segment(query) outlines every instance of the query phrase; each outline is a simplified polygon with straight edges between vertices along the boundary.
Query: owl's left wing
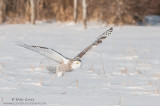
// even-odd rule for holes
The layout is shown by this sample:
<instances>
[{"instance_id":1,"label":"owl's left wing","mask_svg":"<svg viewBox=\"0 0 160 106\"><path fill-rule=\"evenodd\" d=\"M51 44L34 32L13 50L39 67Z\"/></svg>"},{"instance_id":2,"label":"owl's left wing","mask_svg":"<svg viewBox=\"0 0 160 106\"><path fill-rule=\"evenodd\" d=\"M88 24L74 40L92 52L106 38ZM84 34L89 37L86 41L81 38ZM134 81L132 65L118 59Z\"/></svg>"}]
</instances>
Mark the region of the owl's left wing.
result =
<instances>
[{"instance_id":1,"label":"owl's left wing","mask_svg":"<svg viewBox=\"0 0 160 106\"><path fill-rule=\"evenodd\" d=\"M43 55L55 61L55 62L62 63L66 63L64 64L68 63L69 59L68 59L61 54L54 50L46 47L36 46L29 45L21 43L18 43L19 46L26 48L39 53L42 55Z\"/></svg>"},{"instance_id":2,"label":"owl's left wing","mask_svg":"<svg viewBox=\"0 0 160 106\"><path fill-rule=\"evenodd\" d=\"M82 58L85 53L86 55L86 52L93 48L93 47L98 45L102 43L102 41L110 35L113 30L112 26L110 29L109 29L98 37L95 42L94 42L83 50L83 51L78 54L74 59L78 59Z\"/></svg>"}]
</instances>

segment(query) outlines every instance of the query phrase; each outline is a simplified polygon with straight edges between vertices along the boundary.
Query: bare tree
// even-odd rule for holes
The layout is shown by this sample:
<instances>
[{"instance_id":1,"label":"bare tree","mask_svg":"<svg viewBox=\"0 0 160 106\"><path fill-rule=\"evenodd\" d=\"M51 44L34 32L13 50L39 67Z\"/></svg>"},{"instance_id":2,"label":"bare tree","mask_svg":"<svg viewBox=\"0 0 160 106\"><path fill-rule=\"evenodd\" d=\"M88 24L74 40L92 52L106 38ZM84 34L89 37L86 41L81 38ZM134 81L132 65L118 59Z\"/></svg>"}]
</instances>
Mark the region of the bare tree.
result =
<instances>
[{"instance_id":1,"label":"bare tree","mask_svg":"<svg viewBox=\"0 0 160 106\"><path fill-rule=\"evenodd\" d=\"M4 22L4 13L5 5L5 1L4 0L0 0L0 24Z\"/></svg>"},{"instance_id":2,"label":"bare tree","mask_svg":"<svg viewBox=\"0 0 160 106\"><path fill-rule=\"evenodd\" d=\"M30 0L31 8L31 23L34 24L35 24L36 18L36 0Z\"/></svg>"},{"instance_id":3,"label":"bare tree","mask_svg":"<svg viewBox=\"0 0 160 106\"><path fill-rule=\"evenodd\" d=\"M126 5L123 4L123 0L116 0L117 14L116 12L117 18L117 22L116 23L117 25L121 25L122 23L122 14L124 11L122 7L123 6L124 7Z\"/></svg>"},{"instance_id":4,"label":"bare tree","mask_svg":"<svg viewBox=\"0 0 160 106\"><path fill-rule=\"evenodd\" d=\"M77 20L77 8L78 0L74 0L74 15L73 13L74 17L74 21L76 24Z\"/></svg>"},{"instance_id":5,"label":"bare tree","mask_svg":"<svg viewBox=\"0 0 160 106\"><path fill-rule=\"evenodd\" d=\"M84 29L88 28L87 27L87 21L86 23L87 19L86 21L87 15L87 7L86 0L84 0L82 1L83 9L83 21Z\"/></svg>"}]
</instances>

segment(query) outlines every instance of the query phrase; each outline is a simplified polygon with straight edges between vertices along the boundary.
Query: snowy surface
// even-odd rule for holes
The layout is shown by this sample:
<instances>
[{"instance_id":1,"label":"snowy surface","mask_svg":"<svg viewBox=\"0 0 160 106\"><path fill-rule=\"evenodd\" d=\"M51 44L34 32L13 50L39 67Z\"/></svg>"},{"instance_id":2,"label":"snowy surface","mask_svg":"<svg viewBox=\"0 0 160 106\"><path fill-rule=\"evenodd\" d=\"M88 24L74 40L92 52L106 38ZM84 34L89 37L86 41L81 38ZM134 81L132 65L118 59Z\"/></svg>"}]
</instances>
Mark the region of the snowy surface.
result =
<instances>
[{"instance_id":1,"label":"snowy surface","mask_svg":"<svg viewBox=\"0 0 160 106\"><path fill-rule=\"evenodd\" d=\"M160 106L160 34L160 27L154 27L134 26L114 27L114 31L108 39L105 39L103 43L87 53L82 59L83 63L82 67L73 72L67 73L62 77L56 78L49 75L44 65L51 63L55 64L54 62L35 52L23 48L16 45L16 42L19 41L27 44L43 46L55 49L67 57L74 57L82 50L99 36L103 32L110 27L90 25L87 30L83 30L82 25L67 24L63 25L59 23L54 23L52 24L41 24L33 26L28 24L24 25L1 25L0 28L0 106L24 105L23 103L33 106L84 106ZM23 100L27 97L27 101ZM8 105L5 103L13 103Z\"/></svg>"}]
</instances>

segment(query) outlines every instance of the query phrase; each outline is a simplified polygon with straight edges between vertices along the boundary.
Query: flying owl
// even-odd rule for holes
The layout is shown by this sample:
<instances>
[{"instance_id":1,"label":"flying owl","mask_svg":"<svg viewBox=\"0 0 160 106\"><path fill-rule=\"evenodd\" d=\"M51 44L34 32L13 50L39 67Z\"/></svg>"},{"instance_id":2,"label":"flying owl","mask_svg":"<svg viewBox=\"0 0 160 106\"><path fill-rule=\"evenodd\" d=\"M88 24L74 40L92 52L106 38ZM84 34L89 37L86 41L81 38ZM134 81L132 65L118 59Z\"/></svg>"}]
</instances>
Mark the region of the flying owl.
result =
<instances>
[{"instance_id":1,"label":"flying owl","mask_svg":"<svg viewBox=\"0 0 160 106\"><path fill-rule=\"evenodd\" d=\"M73 58L68 58L66 57L54 50L46 47L36 46L29 45L21 43L18 43L19 46L26 48L39 53L42 55L46 56L47 57L58 63L60 64L57 66L46 66L47 70L52 74L54 74L59 77L63 75L63 73L68 72L70 72L80 67L82 62L81 63L81 59L86 53L87 52L92 48L102 43L102 41L110 35L113 30L112 26L111 28L106 31L97 38L92 44L88 46L81 52L75 57Z\"/></svg>"}]
</instances>

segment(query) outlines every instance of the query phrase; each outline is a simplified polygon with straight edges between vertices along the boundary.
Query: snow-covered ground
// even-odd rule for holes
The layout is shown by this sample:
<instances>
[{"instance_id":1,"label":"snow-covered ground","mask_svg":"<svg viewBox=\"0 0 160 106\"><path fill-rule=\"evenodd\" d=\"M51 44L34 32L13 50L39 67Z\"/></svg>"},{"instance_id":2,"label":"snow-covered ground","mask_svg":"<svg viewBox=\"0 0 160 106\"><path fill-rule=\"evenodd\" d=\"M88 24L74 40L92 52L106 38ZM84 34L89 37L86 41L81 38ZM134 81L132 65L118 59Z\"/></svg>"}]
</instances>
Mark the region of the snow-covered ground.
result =
<instances>
[{"instance_id":1,"label":"snow-covered ground","mask_svg":"<svg viewBox=\"0 0 160 106\"><path fill-rule=\"evenodd\" d=\"M0 106L6 105L10 106L14 105L18 105L22 106L26 104L34 106L85 106L156 106L160 106L160 33L160 27L146 26L134 26L114 27L113 33L100 45L88 52L82 59L83 63L82 67L73 72L67 73L62 77L57 78L50 76L44 66L51 63L56 64L54 62L35 52L17 46L16 42L19 41L27 44L43 46L55 49L67 57L74 57L82 50L92 42L103 32L110 27L101 26L97 26L90 24L87 30L83 30L82 25L66 24L54 23L52 24L40 24L33 26L28 24L24 25L1 25L0 28ZM27 101L23 100L27 98Z\"/></svg>"}]
</instances>

